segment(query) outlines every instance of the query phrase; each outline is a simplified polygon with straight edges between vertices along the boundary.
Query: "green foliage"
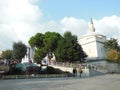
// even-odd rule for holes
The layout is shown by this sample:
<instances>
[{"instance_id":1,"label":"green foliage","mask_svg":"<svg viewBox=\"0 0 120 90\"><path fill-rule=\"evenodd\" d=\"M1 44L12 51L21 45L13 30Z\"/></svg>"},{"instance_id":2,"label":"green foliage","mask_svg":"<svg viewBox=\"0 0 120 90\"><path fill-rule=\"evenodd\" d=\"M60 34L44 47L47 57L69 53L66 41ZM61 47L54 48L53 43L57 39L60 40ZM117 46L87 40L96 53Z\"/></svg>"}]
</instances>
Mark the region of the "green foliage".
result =
<instances>
[{"instance_id":1,"label":"green foliage","mask_svg":"<svg viewBox=\"0 0 120 90\"><path fill-rule=\"evenodd\" d=\"M43 47L44 45L43 40L43 36L45 36L41 33L37 33L36 35L31 37L29 41L30 46L31 46L34 47L32 46L39 47Z\"/></svg>"},{"instance_id":2,"label":"green foliage","mask_svg":"<svg viewBox=\"0 0 120 90\"><path fill-rule=\"evenodd\" d=\"M108 49L108 54L107 52L106 58L108 61L120 63L120 47L118 43L118 40L113 38L109 39L111 40L107 40L104 44L104 47Z\"/></svg>"},{"instance_id":3,"label":"green foliage","mask_svg":"<svg viewBox=\"0 0 120 90\"><path fill-rule=\"evenodd\" d=\"M53 32L46 32L44 35L44 40L45 48L48 50L54 51L57 47L59 39L62 37L59 33Z\"/></svg>"},{"instance_id":4,"label":"green foliage","mask_svg":"<svg viewBox=\"0 0 120 90\"><path fill-rule=\"evenodd\" d=\"M42 48L37 48L35 51L34 60L38 63L40 63L43 58L44 56L45 58L46 52L47 52L45 48L44 47Z\"/></svg>"},{"instance_id":5,"label":"green foliage","mask_svg":"<svg viewBox=\"0 0 120 90\"><path fill-rule=\"evenodd\" d=\"M28 66L26 70L28 75L29 73L30 75L33 74L40 74L40 72L41 68L38 66L29 66L29 68Z\"/></svg>"},{"instance_id":6,"label":"green foliage","mask_svg":"<svg viewBox=\"0 0 120 90\"><path fill-rule=\"evenodd\" d=\"M4 59L8 59L6 60L12 59L12 50L4 50L6 51L2 51L1 57Z\"/></svg>"},{"instance_id":7,"label":"green foliage","mask_svg":"<svg viewBox=\"0 0 120 90\"><path fill-rule=\"evenodd\" d=\"M111 38L112 39L108 40L104 43L104 47L108 49L109 50L110 49L114 49L118 51L120 50L120 45L119 47L118 40L117 39Z\"/></svg>"},{"instance_id":8,"label":"green foliage","mask_svg":"<svg viewBox=\"0 0 120 90\"><path fill-rule=\"evenodd\" d=\"M44 34L38 33L34 36L31 37L29 41L29 44L32 46L36 47L34 58L34 59L36 62L40 62L40 60L42 60L48 52L49 50L53 52L55 52L53 51L57 48L58 42L58 41L61 37L62 36L58 33L54 32L47 32Z\"/></svg>"},{"instance_id":9,"label":"green foliage","mask_svg":"<svg viewBox=\"0 0 120 90\"><path fill-rule=\"evenodd\" d=\"M27 49L26 45L19 41L20 42L14 42L13 45L13 58L16 59L20 59L21 60L25 55L27 51Z\"/></svg>"},{"instance_id":10,"label":"green foliage","mask_svg":"<svg viewBox=\"0 0 120 90\"><path fill-rule=\"evenodd\" d=\"M106 57L106 58L108 61L120 63L120 52L114 49L110 49L107 54Z\"/></svg>"},{"instance_id":11,"label":"green foliage","mask_svg":"<svg viewBox=\"0 0 120 90\"><path fill-rule=\"evenodd\" d=\"M77 36L71 34L71 32L68 32L64 33L63 38L59 33L53 32L47 32L44 34L38 33L34 36L31 37L29 41L29 44L32 46L36 47L34 58L35 61L36 59L36 62L40 63L40 62L46 55L47 54L49 53L47 52L54 52L57 59L58 60L63 61L67 61L71 62L76 61L80 61L84 59L84 58L88 56L84 53L84 52L81 47L78 43L77 40Z\"/></svg>"},{"instance_id":12,"label":"green foliage","mask_svg":"<svg viewBox=\"0 0 120 90\"><path fill-rule=\"evenodd\" d=\"M68 31L64 33L63 38L62 37L58 44L58 48L56 49L56 53L55 54L58 60L67 62L68 61L69 62L80 61L84 59L84 58L88 56L84 53L84 52L81 47L78 43L77 40L77 36L71 34L71 32L68 32Z\"/></svg>"},{"instance_id":13,"label":"green foliage","mask_svg":"<svg viewBox=\"0 0 120 90\"><path fill-rule=\"evenodd\" d=\"M22 75L26 73L19 68L14 67L12 68L8 71L3 74L5 75Z\"/></svg>"},{"instance_id":14,"label":"green foliage","mask_svg":"<svg viewBox=\"0 0 120 90\"><path fill-rule=\"evenodd\" d=\"M35 39L33 35L29 40L28 42L32 48L33 47L35 46Z\"/></svg>"},{"instance_id":15,"label":"green foliage","mask_svg":"<svg viewBox=\"0 0 120 90\"><path fill-rule=\"evenodd\" d=\"M56 69L50 66L46 66L48 67L40 72L42 74L63 74L65 72L60 70L61 69Z\"/></svg>"}]
</instances>

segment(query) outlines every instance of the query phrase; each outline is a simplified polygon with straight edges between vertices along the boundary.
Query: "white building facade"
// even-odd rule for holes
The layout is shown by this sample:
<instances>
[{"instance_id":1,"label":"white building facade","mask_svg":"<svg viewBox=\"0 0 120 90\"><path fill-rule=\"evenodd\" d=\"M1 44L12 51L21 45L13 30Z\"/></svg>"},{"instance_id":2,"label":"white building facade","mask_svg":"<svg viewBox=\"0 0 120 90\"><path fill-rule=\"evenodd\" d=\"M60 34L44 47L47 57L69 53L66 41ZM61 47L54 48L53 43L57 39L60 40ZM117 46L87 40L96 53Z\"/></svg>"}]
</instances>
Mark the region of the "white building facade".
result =
<instances>
[{"instance_id":1,"label":"white building facade","mask_svg":"<svg viewBox=\"0 0 120 90\"><path fill-rule=\"evenodd\" d=\"M104 47L104 43L106 40L106 36L99 34L95 33L95 30L94 25L92 20L91 18L90 28L90 32L86 35L80 38L79 43L83 49L83 51L89 56L85 59L92 60L98 60L105 59L107 51L106 50Z\"/></svg>"},{"instance_id":2,"label":"white building facade","mask_svg":"<svg viewBox=\"0 0 120 90\"><path fill-rule=\"evenodd\" d=\"M29 47L28 45L26 55L25 55L23 59L22 57L22 62L20 63L33 62L34 62L34 58L35 48L33 47Z\"/></svg>"}]
</instances>

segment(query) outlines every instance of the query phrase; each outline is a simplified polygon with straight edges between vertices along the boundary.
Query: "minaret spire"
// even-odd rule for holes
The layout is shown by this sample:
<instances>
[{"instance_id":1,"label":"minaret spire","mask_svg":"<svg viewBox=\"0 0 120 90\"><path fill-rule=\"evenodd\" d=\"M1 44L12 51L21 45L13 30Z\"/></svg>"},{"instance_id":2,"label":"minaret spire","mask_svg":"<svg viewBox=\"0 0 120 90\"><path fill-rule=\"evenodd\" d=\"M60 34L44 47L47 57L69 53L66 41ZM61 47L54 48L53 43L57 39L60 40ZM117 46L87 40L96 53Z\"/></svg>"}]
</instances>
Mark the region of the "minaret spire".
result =
<instances>
[{"instance_id":1,"label":"minaret spire","mask_svg":"<svg viewBox=\"0 0 120 90\"><path fill-rule=\"evenodd\" d=\"M92 19L91 17L90 24L90 31L95 32L95 29L94 24Z\"/></svg>"}]
</instances>

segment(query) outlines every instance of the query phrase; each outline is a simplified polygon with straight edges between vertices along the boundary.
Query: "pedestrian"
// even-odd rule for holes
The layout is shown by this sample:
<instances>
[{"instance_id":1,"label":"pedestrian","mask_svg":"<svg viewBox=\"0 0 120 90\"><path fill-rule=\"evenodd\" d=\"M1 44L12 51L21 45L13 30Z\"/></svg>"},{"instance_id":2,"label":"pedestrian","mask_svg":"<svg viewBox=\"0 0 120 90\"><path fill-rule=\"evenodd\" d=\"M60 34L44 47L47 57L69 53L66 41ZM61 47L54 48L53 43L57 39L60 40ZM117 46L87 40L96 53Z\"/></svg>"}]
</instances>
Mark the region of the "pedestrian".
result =
<instances>
[{"instance_id":1,"label":"pedestrian","mask_svg":"<svg viewBox=\"0 0 120 90\"><path fill-rule=\"evenodd\" d=\"M74 78L77 74L77 72L76 68L73 68L73 76Z\"/></svg>"},{"instance_id":2,"label":"pedestrian","mask_svg":"<svg viewBox=\"0 0 120 90\"><path fill-rule=\"evenodd\" d=\"M81 77L81 75L83 71L82 72L82 67L80 66L78 70L79 74L80 79Z\"/></svg>"},{"instance_id":3,"label":"pedestrian","mask_svg":"<svg viewBox=\"0 0 120 90\"><path fill-rule=\"evenodd\" d=\"M77 69L75 67L75 76L77 76Z\"/></svg>"}]
</instances>

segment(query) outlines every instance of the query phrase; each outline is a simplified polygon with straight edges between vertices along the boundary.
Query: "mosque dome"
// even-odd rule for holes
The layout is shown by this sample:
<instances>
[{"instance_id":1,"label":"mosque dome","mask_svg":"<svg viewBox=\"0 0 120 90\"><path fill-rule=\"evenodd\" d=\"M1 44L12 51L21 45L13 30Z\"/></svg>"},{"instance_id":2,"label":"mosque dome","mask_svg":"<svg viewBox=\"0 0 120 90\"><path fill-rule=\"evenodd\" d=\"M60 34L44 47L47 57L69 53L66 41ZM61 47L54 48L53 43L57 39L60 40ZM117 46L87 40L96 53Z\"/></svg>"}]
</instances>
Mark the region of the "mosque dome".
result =
<instances>
[{"instance_id":1,"label":"mosque dome","mask_svg":"<svg viewBox=\"0 0 120 90\"><path fill-rule=\"evenodd\" d=\"M96 32L95 31L94 23L93 22L91 18L90 25L90 26L87 34L86 34L80 38L79 43L82 47L84 52L89 56L85 59L92 60L100 60L105 58L106 52L105 48L104 47L104 43L106 40L106 36L100 34Z\"/></svg>"},{"instance_id":2,"label":"mosque dome","mask_svg":"<svg viewBox=\"0 0 120 90\"><path fill-rule=\"evenodd\" d=\"M86 34L82 37L81 38L93 36L98 37L103 37L107 38L105 36L100 34L96 32L94 31L96 31L94 25L92 18L91 18L90 22L89 29L87 33L88 34Z\"/></svg>"}]
</instances>

